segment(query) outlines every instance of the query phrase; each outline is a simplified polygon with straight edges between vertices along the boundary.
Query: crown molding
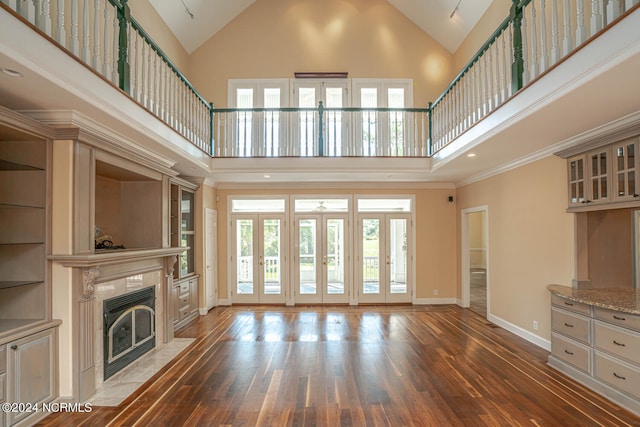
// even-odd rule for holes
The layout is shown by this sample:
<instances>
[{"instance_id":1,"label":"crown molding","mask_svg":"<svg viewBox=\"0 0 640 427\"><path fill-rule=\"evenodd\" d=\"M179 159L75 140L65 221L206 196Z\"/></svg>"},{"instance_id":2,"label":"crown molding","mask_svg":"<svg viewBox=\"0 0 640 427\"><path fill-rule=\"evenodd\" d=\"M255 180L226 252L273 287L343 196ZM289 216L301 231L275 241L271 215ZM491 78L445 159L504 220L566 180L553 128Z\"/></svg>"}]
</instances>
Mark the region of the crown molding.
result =
<instances>
[{"instance_id":1,"label":"crown molding","mask_svg":"<svg viewBox=\"0 0 640 427\"><path fill-rule=\"evenodd\" d=\"M452 183L430 182L327 182L293 182L289 183L285 182L267 183L239 183L223 182L217 184L217 188L222 190L271 189L281 189L285 190L294 189L358 189L368 189L372 188L387 189L454 189L457 187Z\"/></svg>"},{"instance_id":2,"label":"crown molding","mask_svg":"<svg viewBox=\"0 0 640 427\"><path fill-rule=\"evenodd\" d=\"M55 138L60 139L77 139L81 142L112 154L132 160L170 176L174 176L178 173L171 169L177 162L145 148L136 142L86 116L76 110L25 110L20 112L35 120L55 128Z\"/></svg>"}]
</instances>

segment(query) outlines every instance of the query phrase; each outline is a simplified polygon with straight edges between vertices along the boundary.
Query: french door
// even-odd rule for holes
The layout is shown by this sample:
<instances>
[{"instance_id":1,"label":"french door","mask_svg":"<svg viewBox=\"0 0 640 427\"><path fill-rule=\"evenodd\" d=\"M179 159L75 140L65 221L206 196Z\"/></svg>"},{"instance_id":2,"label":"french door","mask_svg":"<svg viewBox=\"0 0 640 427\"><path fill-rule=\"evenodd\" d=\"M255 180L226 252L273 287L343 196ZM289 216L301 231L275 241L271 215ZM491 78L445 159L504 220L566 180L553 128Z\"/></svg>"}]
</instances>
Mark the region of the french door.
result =
<instances>
[{"instance_id":1,"label":"french door","mask_svg":"<svg viewBox=\"0 0 640 427\"><path fill-rule=\"evenodd\" d=\"M358 250L357 277L359 289L358 303L390 303L411 302L410 274L411 270L411 235L411 215L394 213L368 214L358 215Z\"/></svg>"},{"instance_id":2,"label":"french door","mask_svg":"<svg viewBox=\"0 0 640 427\"><path fill-rule=\"evenodd\" d=\"M349 297L349 284L350 270L348 266L349 259L348 214L325 214L295 214L295 244L294 263L295 303L348 303Z\"/></svg>"},{"instance_id":3,"label":"french door","mask_svg":"<svg viewBox=\"0 0 640 427\"><path fill-rule=\"evenodd\" d=\"M233 303L285 303L284 275L286 271L286 234L284 214L243 214L233 216L232 227L233 245L232 254L232 263L234 282Z\"/></svg>"}]
</instances>

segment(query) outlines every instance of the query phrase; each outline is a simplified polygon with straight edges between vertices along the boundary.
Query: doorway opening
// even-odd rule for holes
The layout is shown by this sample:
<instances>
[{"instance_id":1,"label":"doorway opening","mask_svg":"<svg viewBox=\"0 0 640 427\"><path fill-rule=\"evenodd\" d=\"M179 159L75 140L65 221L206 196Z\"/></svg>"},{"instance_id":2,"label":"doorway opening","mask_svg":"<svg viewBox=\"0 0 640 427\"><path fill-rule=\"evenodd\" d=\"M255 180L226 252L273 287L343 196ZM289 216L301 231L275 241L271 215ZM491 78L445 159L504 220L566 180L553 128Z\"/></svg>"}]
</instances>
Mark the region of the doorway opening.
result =
<instances>
[{"instance_id":1,"label":"doorway opening","mask_svg":"<svg viewBox=\"0 0 640 427\"><path fill-rule=\"evenodd\" d=\"M462 241L462 252L461 256L462 262L462 305L486 318L489 312L488 233L488 206L462 210L462 231L461 235Z\"/></svg>"}]
</instances>

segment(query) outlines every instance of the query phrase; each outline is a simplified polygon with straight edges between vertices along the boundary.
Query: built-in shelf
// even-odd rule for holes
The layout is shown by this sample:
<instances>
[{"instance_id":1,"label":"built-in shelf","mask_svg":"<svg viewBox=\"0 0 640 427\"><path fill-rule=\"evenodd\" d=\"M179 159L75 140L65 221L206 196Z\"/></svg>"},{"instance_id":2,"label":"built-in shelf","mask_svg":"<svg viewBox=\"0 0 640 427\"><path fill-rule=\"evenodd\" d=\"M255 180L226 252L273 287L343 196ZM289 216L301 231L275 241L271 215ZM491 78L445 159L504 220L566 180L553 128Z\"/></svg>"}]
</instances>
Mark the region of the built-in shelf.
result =
<instances>
[{"instance_id":1,"label":"built-in shelf","mask_svg":"<svg viewBox=\"0 0 640 427\"><path fill-rule=\"evenodd\" d=\"M32 280L28 281L0 281L0 290L5 289L23 286L35 284L40 283L42 283L42 281L37 281Z\"/></svg>"},{"instance_id":2,"label":"built-in shelf","mask_svg":"<svg viewBox=\"0 0 640 427\"><path fill-rule=\"evenodd\" d=\"M30 170L41 171L44 169L24 164L17 163L1 159L0 160L0 171L9 171L26 170Z\"/></svg>"}]
</instances>

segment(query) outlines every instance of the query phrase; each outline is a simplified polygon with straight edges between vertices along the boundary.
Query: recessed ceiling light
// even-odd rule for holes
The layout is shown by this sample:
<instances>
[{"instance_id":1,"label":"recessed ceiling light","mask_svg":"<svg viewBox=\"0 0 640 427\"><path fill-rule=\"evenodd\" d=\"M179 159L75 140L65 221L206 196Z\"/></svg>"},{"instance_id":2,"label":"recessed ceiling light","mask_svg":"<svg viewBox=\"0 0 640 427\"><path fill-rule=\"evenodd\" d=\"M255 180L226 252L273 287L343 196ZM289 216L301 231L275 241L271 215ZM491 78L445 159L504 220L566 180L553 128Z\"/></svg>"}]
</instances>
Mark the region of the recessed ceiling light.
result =
<instances>
[{"instance_id":1,"label":"recessed ceiling light","mask_svg":"<svg viewBox=\"0 0 640 427\"><path fill-rule=\"evenodd\" d=\"M0 71L6 75L11 77L15 77L19 78L24 76L23 75L21 72L14 69L8 68L0 68Z\"/></svg>"},{"instance_id":2,"label":"recessed ceiling light","mask_svg":"<svg viewBox=\"0 0 640 427\"><path fill-rule=\"evenodd\" d=\"M477 155L474 153L471 153L467 154L467 157L474 157Z\"/></svg>"},{"instance_id":3,"label":"recessed ceiling light","mask_svg":"<svg viewBox=\"0 0 640 427\"><path fill-rule=\"evenodd\" d=\"M270 175L265 174L264 176L263 174L264 178L269 178L272 176Z\"/></svg>"}]
</instances>

